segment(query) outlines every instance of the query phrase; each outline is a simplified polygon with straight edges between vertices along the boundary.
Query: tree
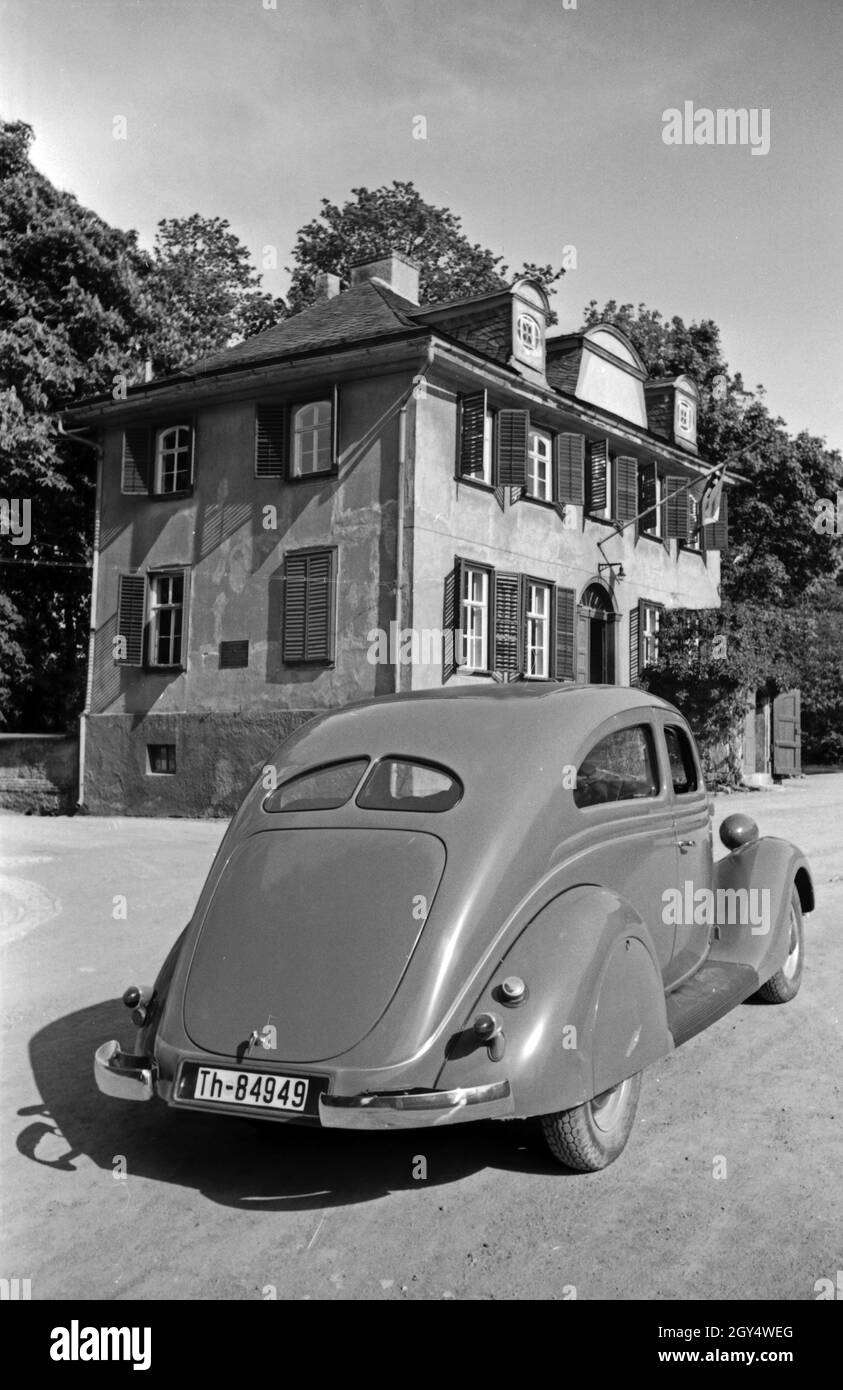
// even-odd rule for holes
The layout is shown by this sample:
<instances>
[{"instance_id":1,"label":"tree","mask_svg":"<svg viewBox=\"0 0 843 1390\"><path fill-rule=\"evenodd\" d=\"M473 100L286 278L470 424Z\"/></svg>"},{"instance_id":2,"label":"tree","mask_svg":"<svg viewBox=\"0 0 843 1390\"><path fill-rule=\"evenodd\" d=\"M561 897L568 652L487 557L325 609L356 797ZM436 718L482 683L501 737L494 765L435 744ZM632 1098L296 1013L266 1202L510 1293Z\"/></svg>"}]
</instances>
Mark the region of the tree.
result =
<instances>
[{"instance_id":1,"label":"tree","mask_svg":"<svg viewBox=\"0 0 843 1390\"><path fill-rule=\"evenodd\" d=\"M0 541L0 599L6 679L0 686L0 720L13 728L63 729L80 707L85 683L90 544L93 519L95 455L58 437L57 412L69 399L110 389L114 374L134 372L148 327L141 296L142 263L134 234L113 229L69 194L57 190L29 162L32 129L22 122L0 123L0 466L5 500L30 503L32 536L28 544L12 545L9 536Z\"/></svg>"},{"instance_id":2,"label":"tree","mask_svg":"<svg viewBox=\"0 0 843 1390\"><path fill-rule=\"evenodd\" d=\"M468 240L463 232L460 217L448 209L425 202L412 182L394 182L376 189L352 188L353 197L340 207L323 198L321 214L299 229L293 253L294 263L288 301L291 314L299 312L314 300L317 273L329 271L348 281L352 263L391 250L402 251L420 263L420 303L427 303L470 296L499 289L508 282L509 268L492 251ZM565 270L525 263L522 273L541 278L549 294Z\"/></svg>"},{"instance_id":3,"label":"tree","mask_svg":"<svg viewBox=\"0 0 843 1390\"><path fill-rule=\"evenodd\" d=\"M155 375L172 372L274 325L286 316L285 302L260 289L261 276L251 268L248 249L239 241L225 218L194 216L159 221L148 275L144 287L149 316L154 325L146 342Z\"/></svg>"}]
</instances>

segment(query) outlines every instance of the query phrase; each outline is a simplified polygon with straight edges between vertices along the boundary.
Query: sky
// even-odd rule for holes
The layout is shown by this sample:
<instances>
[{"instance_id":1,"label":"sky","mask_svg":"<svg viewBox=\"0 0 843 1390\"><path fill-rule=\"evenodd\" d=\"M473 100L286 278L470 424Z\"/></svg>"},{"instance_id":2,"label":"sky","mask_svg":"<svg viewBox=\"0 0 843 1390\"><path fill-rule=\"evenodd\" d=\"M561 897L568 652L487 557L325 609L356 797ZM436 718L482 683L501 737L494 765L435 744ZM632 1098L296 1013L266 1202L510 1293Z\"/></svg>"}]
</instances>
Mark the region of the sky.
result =
<instances>
[{"instance_id":1,"label":"sky","mask_svg":"<svg viewBox=\"0 0 843 1390\"><path fill-rule=\"evenodd\" d=\"M726 359L750 387L765 385L768 405L795 432L804 428L843 448L843 159L843 104L839 75L843 46L843 0L574 0L498 0L0 0L0 115L32 124L36 167L115 226L137 229L143 244L151 247L158 219L199 213L227 218L260 267L266 246L275 248L278 269L263 272L265 288L284 295L297 229L318 214L322 197L341 204L355 188L411 179L426 200L459 213L469 240L493 248L514 269L526 261L560 263L566 246L577 252L554 300L561 331L578 328L589 300L642 303L687 321L712 317L721 330ZM666 144L664 112L742 107L769 115L769 151L753 155L751 144Z\"/></svg>"}]
</instances>

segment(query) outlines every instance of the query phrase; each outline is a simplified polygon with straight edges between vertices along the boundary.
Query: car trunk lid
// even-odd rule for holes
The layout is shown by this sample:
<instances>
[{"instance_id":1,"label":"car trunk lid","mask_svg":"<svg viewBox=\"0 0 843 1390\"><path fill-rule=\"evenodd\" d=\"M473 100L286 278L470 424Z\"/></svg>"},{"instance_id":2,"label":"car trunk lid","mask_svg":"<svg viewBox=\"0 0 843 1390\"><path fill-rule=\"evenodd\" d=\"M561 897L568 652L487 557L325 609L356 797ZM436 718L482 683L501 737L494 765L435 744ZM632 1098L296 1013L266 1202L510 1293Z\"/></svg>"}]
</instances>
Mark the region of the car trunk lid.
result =
<instances>
[{"instance_id":1,"label":"car trunk lid","mask_svg":"<svg viewBox=\"0 0 843 1390\"><path fill-rule=\"evenodd\" d=\"M413 830L306 828L260 831L237 847L222 874L204 918L191 963L184 999L184 1022L188 1036L202 1050L227 1056L243 1055L245 1043L255 1031L271 1042L252 1046L250 1061L320 1062L348 1051L372 1029L390 1002L417 943L444 870L446 850L437 836Z\"/></svg>"}]
</instances>

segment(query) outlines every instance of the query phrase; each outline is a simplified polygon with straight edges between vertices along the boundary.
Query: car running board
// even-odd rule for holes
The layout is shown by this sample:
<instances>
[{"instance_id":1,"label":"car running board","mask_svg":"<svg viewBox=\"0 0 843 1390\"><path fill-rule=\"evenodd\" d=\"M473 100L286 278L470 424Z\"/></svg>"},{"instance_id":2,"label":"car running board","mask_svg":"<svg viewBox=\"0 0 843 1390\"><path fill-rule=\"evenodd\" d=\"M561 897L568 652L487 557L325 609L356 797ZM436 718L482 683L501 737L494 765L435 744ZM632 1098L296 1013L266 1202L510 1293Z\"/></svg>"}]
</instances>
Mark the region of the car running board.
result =
<instances>
[{"instance_id":1,"label":"car running board","mask_svg":"<svg viewBox=\"0 0 843 1390\"><path fill-rule=\"evenodd\" d=\"M759 989L761 983L757 974L750 966L709 960L695 975L666 997L667 1022L676 1048L721 1018Z\"/></svg>"}]
</instances>

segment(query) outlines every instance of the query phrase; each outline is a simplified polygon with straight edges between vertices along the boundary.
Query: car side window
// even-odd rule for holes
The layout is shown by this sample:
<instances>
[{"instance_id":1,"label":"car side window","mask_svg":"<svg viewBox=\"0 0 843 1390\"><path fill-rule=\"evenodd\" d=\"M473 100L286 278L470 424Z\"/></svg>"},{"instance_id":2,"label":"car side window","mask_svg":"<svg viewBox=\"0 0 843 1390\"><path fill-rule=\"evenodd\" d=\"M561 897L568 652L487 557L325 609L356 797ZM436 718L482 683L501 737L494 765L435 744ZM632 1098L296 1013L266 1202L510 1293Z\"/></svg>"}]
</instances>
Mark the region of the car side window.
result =
<instances>
[{"instance_id":1,"label":"car side window","mask_svg":"<svg viewBox=\"0 0 843 1390\"><path fill-rule=\"evenodd\" d=\"M604 737L590 750L579 767L574 792L574 802L579 807L625 800L655 797L659 792L659 780L652 732L648 725L638 725L617 730Z\"/></svg>"},{"instance_id":2,"label":"car side window","mask_svg":"<svg viewBox=\"0 0 843 1390\"><path fill-rule=\"evenodd\" d=\"M682 795L698 789L698 779L695 761L688 737L682 729L677 726L665 726L665 736L674 794Z\"/></svg>"}]
</instances>

